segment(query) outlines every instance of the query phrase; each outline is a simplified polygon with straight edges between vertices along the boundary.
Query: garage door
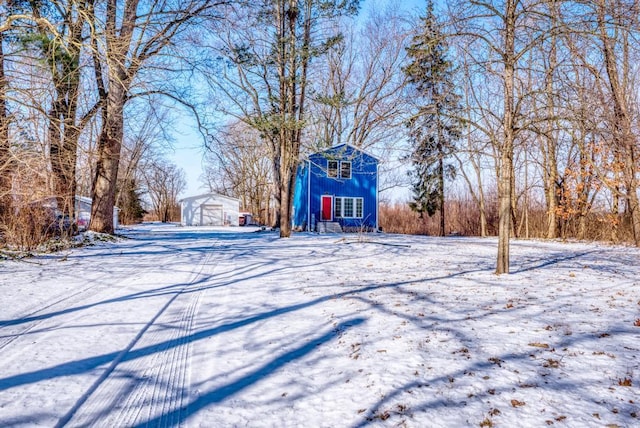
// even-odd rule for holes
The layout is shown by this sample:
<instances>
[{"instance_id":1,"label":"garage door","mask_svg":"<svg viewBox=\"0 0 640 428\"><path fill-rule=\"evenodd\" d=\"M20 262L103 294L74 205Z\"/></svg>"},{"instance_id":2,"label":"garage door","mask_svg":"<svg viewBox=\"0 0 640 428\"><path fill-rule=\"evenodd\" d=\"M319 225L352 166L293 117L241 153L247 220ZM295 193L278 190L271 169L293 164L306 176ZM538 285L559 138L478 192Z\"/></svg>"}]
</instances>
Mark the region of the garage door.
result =
<instances>
[{"instance_id":1,"label":"garage door","mask_svg":"<svg viewBox=\"0 0 640 428\"><path fill-rule=\"evenodd\" d=\"M223 226L223 209L222 205L201 205L201 220L200 224L204 225Z\"/></svg>"}]
</instances>

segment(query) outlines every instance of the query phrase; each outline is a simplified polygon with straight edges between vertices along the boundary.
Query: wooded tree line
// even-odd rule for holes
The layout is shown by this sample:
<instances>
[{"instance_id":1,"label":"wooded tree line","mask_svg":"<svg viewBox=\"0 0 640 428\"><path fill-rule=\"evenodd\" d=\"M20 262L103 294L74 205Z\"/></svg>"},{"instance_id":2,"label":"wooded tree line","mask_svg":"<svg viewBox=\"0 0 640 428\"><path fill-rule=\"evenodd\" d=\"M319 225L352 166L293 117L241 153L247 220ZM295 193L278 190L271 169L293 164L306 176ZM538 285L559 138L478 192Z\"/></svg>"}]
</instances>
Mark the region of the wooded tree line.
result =
<instances>
[{"instance_id":1,"label":"wooded tree line","mask_svg":"<svg viewBox=\"0 0 640 428\"><path fill-rule=\"evenodd\" d=\"M51 194L72 215L73 195L83 193L93 197L91 230L113 232L112 211L115 202L147 190L141 184L181 173L161 159L157 142L167 140L175 109L195 115L209 150L206 177L210 188L243 199L244 206L259 215L275 200L275 220L283 238L291 234L289 222L296 167L304 154L344 142L372 152L383 160L382 194L392 194L407 177L405 170L421 170L412 153L426 135L437 152L421 158L439 166L428 173L439 181L428 211L440 214L444 231L444 204L451 194L445 190L462 183L477 208L480 236L496 230L499 236L497 273L509 272L509 237L530 235L529 216L542 209L547 219L543 236L588 238L589 223L597 222L611 231L611 240L630 240L640 246L640 214L637 169L639 22L640 7L633 0L554 0L448 1L408 14L392 9L359 14L360 1L268 0L258 2L224 1L69 0L65 1L11 1L0 7L0 217L6 225L18 206ZM436 47L446 65L443 73L410 74L416 50ZM438 86L455 102L445 109L433 94ZM431 138L455 119L455 129ZM496 200L497 224L491 224L492 200ZM416 93L419 77L431 92ZM437 86L433 80L445 75L449 84ZM166 173L153 174L153 166Z\"/></svg>"},{"instance_id":2,"label":"wooded tree line","mask_svg":"<svg viewBox=\"0 0 640 428\"><path fill-rule=\"evenodd\" d=\"M638 5L636 1L605 0L583 1L525 1L508 0L499 3L478 1L458 2L448 8L448 30L460 68L467 133L462 139L465 146L465 162L479 169L483 163L481 153L488 151L495 173L499 203L499 248L497 273L509 272L508 246L509 236L521 230L532 204L543 199L547 215L547 238L567 236L570 224L578 225L573 232L577 238L586 238L587 221L595 214L612 231L611 239L618 240L623 229L628 232L633 243L640 245L640 213L638 205L637 161L638 91L636 78L638 52ZM470 180L470 190L479 199L483 198L477 183Z\"/></svg>"},{"instance_id":3,"label":"wooded tree line","mask_svg":"<svg viewBox=\"0 0 640 428\"><path fill-rule=\"evenodd\" d=\"M442 190L445 173L443 158L454 159L480 214L480 234L486 235L488 228L487 194L497 198L497 232L499 239L496 273L509 272L509 238L514 235L530 236L529 213L545 211L546 225L543 236L548 238L567 237L588 238L588 224L598 222L598 229L609 229L611 241L625 239L640 245L640 213L638 203L638 90L636 77L638 70L638 15L640 7L636 1L610 1L506 0L501 2L481 1L448 2L440 17L436 17L428 5L422 32L418 32L409 48L409 61L405 71L414 94L426 104L417 106L409 121L414 149L412 159L419 179L414 187L418 210L431 213L446 205Z\"/></svg>"},{"instance_id":4,"label":"wooded tree line","mask_svg":"<svg viewBox=\"0 0 640 428\"><path fill-rule=\"evenodd\" d=\"M123 205L125 216L140 217L143 211L139 201L142 192L148 193L156 211L165 209L167 197L174 206L178 193L184 185L184 174L163 160L158 141L164 138L167 103L163 106L162 99L183 100L173 79L180 73L171 57L176 53L176 45L187 33L192 20L206 16L218 3L207 1L180 1L160 2L105 0L26 1L14 0L0 5L0 156L0 221L3 238L10 239L10 230L28 226L14 223L19 214L40 205L42 200L53 198L63 216L74 216L74 195L89 195L93 199L90 228L95 231L113 233L113 205ZM150 178L155 175L174 180L172 191L158 196L158 181Z\"/></svg>"}]
</instances>

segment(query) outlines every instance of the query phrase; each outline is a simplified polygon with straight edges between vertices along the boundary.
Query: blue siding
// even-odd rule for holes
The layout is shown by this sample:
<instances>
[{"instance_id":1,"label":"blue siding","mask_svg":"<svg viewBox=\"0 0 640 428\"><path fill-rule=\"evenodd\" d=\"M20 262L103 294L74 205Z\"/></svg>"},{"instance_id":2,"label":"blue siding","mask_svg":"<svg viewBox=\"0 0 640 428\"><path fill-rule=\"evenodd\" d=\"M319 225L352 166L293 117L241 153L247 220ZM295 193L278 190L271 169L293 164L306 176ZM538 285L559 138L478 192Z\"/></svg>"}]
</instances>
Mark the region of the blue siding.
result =
<instances>
[{"instance_id":1,"label":"blue siding","mask_svg":"<svg viewBox=\"0 0 640 428\"><path fill-rule=\"evenodd\" d=\"M377 228L378 200L377 196L378 182L378 160L371 156L349 145L341 145L310 156L309 161L304 163L298 171L296 186L294 217L294 227L304 227L309 213L317 222L321 217L321 195L331 195L334 199L334 208L336 197L363 198L363 213L362 218L333 218L344 227L358 228L364 226L371 228ZM351 162L351 178L328 177L327 170L329 160L346 161ZM310 205L307 209L307 200Z\"/></svg>"},{"instance_id":2,"label":"blue siding","mask_svg":"<svg viewBox=\"0 0 640 428\"><path fill-rule=\"evenodd\" d=\"M296 229L300 229L307 230L308 218L307 220L308 212L308 187L309 171L308 162L305 161L301 163L297 170L295 186L294 190L292 226Z\"/></svg>"}]
</instances>

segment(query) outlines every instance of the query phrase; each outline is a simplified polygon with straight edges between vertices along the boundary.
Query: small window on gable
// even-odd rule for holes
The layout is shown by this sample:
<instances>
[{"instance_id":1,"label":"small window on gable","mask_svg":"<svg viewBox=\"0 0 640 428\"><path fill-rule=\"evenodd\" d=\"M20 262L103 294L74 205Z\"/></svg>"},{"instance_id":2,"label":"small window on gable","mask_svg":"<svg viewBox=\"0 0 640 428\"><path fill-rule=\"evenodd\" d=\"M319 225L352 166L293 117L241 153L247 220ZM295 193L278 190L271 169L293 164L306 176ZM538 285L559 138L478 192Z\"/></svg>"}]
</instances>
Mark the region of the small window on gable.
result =
<instances>
[{"instance_id":1,"label":"small window on gable","mask_svg":"<svg viewBox=\"0 0 640 428\"><path fill-rule=\"evenodd\" d=\"M340 164L340 178L346 179L350 179L351 177L351 162L347 161L342 161Z\"/></svg>"},{"instance_id":2,"label":"small window on gable","mask_svg":"<svg viewBox=\"0 0 640 428\"><path fill-rule=\"evenodd\" d=\"M329 160L327 164L327 176L331 178L337 178L338 176L338 161L335 161Z\"/></svg>"}]
</instances>

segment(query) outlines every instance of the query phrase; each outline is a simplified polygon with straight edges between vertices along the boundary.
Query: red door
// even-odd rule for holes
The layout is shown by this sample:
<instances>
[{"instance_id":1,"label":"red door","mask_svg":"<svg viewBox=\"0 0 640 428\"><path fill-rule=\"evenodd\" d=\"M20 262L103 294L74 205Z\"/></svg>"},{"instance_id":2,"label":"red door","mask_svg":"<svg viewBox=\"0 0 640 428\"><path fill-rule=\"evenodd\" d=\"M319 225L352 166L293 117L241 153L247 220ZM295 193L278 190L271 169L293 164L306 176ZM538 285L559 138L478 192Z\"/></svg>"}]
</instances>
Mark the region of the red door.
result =
<instances>
[{"instance_id":1,"label":"red door","mask_svg":"<svg viewBox=\"0 0 640 428\"><path fill-rule=\"evenodd\" d=\"M321 210L321 221L331 221L332 219L332 210L333 200L332 196L329 196L325 195L321 197L322 212Z\"/></svg>"}]
</instances>

